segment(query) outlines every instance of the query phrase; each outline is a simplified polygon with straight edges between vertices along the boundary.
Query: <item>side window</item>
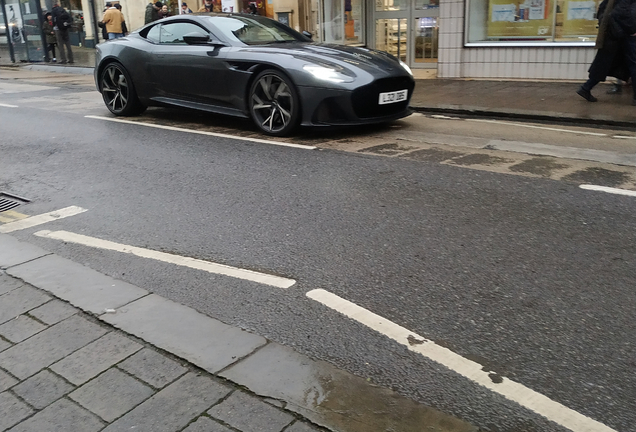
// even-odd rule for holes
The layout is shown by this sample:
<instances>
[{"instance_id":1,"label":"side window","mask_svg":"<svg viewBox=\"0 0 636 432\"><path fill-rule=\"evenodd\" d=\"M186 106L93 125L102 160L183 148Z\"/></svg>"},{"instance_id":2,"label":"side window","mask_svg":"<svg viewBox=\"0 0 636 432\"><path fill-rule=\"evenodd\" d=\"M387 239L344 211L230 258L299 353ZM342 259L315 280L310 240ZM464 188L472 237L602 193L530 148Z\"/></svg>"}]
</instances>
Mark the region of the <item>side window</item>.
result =
<instances>
[{"instance_id":1,"label":"side window","mask_svg":"<svg viewBox=\"0 0 636 432\"><path fill-rule=\"evenodd\" d=\"M155 25L157 26L152 27L147 33L145 37L151 42L154 43L159 43L160 25Z\"/></svg>"},{"instance_id":2,"label":"side window","mask_svg":"<svg viewBox=\"0 0 636 432\"><path fill-rule=\"evenodd\" d=\"M193 32L204 33L206 34L210 32L192 23L180 22L170 23L161 25L160 44L185 44L183 37L185 35Z\"/></svg>"}]
</instances>

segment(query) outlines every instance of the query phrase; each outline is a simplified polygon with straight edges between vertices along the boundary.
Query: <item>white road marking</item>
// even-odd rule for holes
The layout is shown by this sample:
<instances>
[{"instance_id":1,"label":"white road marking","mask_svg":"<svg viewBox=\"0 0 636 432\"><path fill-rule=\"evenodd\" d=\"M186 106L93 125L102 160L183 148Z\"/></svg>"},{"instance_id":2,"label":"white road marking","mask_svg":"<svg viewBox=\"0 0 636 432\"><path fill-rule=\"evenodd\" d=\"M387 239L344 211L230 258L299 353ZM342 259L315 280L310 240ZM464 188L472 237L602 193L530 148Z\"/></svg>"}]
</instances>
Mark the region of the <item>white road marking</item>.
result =
<instances>
[{"instance_id":1,"label":"white road marking","mask_svg":"<svg viewBox=\"0 0 636 432\"><path fill-rule=\"evenodd\" d=\"M495 392L545 417L554 422L575 432L616 432L616 431L557 402L520 384L503 377L501 383L495 383L481 365L465 358L390 321L359 306L325 290L318 289L307 292L306 296L404 345L410 350L418 353Z\"/></svg>"},{"instance_id":2,"label":"white road marking","mask_svg":"<svg viewBox=\"0 0 636 432\"><path fill-rule=\"evenodd\" d=\"M226 134L204 131L175 127L164 125L160 125L140 122L108 117L87 115L86 118L110 121L157 128L168 130L198 134L219 137L244 141L248 141L266 144L298 148L308 150L315 150L316 146L309 146L297 144L281 142L256 138L242 137Z\"/></svg>"},{"instance_id":3,"label":"white road marking","mask_svg":"<svg viewBox=\"0 0 636 432\"><path fill-rule=\"evenodd\" d=\"M25 218L14 222L10 222L0 226L0 233L9 233L15 231L33 227L49 222L57 220L82 213L88 210L75 206L71 206L62 209L38 215Z\"/></svg>"},{"instance_id":4,"label":"white road marking","mask_svg":"<svg viewBox=\"0 0 636 432\"><path fill-rule=\"evenodd\" d=\"M14 105L0 103L0 107L14 108L18 108L18 106Z\"/></svg>"},{"instance_id":5,"label":"white road marking","mask_svg":"<svg viewBox=\"0 0 636 432\"><path fill-rule=\"evenodd\" d=\"M613 138L620 139L636 139L636 136L627 136L619 135L615 135L611 137Z\"/></svg>"},{"instance_id":6,"label":"white road marking","mask_svg":"<svg viewBox=\"0 0 636 432\"><path fill-rule=\"evenodd\" d=\"M217 274L255 282L280 288L288 288L296 284L295 280L234 267L203 260L187 257L131 246L65 231L53 231L44 230L34 233L34 235L46 238L54 239L95 248L127 253L137 256L156 260Z\"/></svg>"},{"instance_id":7,"label":"white road marking","mask_svg":"<svg viewBox=\"0 0 636 432\"><path fill-rule=\"evenodd\" d=\"M586 190L598 191L621 195L636 197L636 191L622 189L602 186L592 185L583 184L579 187Z\"/></svg>"},{"instance_id":8,"label":"white road marking","mask_svg":"<svg viewBox=\"0 0 636 432\"><path fill-rule=\"evenodd\" d=\"M596 136L607 136L607 134L601 133L586 132L582 131L578 131L567 129L555 128L540 126L526 124L501 121L493 120L471 119L465 119L468 121L488 123L507 125L511 126L520 127L539 129L578 134Z\"/></svg>"}]
</instances>

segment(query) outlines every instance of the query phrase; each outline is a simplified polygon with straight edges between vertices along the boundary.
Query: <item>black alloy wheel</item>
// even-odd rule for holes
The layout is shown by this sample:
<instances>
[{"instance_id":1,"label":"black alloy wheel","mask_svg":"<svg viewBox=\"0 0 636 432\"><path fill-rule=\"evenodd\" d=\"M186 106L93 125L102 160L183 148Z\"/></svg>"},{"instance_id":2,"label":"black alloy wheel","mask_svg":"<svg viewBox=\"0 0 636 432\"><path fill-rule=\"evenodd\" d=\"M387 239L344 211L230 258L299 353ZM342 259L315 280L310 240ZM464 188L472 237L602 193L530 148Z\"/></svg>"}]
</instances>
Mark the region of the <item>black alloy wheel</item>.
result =
<instances>
[{"instance_id":1,"label":"black alloy wheel","mask_svg":"<svg viewBox=\"0 0 636 432\"><path fill-rule=\"evenodd\" d=\"M289 134L298 126L300 115L299 97L292 83L284 74L275 70L265 70L259 74L253 82L249 95L249 106L251 117L258 128L266 134L276 136L284 136Z\"/></svg>"},{"instance_id":2,"label":"black alloy wheel","mask_svg":"<svg viewBox=\"0 0 636 432\"><path fill-rule=\"evenodd\" d=\"M120 116L131 116L140 114L147 108L141 104L137 96L133 84L128 74L122 65L118 63L110 63L104 69L101 74L100 87L104 102L109 110L114 114Z\"/></svg>"}]
</instances>

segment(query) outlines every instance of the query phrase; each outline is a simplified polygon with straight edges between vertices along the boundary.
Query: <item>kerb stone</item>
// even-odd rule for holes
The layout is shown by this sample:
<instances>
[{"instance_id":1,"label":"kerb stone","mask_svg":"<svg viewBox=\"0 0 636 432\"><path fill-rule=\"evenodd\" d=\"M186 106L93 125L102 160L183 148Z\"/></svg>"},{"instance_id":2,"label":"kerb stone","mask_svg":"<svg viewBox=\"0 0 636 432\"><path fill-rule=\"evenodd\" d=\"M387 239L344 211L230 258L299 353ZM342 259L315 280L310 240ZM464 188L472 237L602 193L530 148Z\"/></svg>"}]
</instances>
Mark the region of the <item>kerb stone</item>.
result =
<instances>
[{"instance_id":1,"label":"kerb stone","mask_svg":"<svg viewBox=\"0 0 636 432\"><path fill-rule=\"evenodd\" d=\"M36 259L49 254L51 253L40 248L27 243L20 242L14 237L4 234L0 234L0 268L7 268Z\"/></svg>"},{"instance_id":2,"label":"kerb stone","mask_svg":"<svg viewBox=\"0 0 636 432\"><path fill-rule=\"evenodd\" d=\"M57 297L67 301L80 308L98 315L102 313L107 309L116 309L134 300L147 295L147 291L135 286L104 275L86 267L55 255L50 255L27 263L10 268L7 273L40 288L50 292Z\"/></svg>"},{"instance_id":3,"label":"kerb stone","mask_svg":"<svg viewBox=\"0 0 636 432\"><path fill-rule=\"evenodd\" d=\"M115 314L107 314L100 317L105 321L156 346L185 359L210 372L215 373L255 350L266 343L265 339L201 314L194 310L156 295L149 295L130 304Z\"/></svg>"}]
</instances>

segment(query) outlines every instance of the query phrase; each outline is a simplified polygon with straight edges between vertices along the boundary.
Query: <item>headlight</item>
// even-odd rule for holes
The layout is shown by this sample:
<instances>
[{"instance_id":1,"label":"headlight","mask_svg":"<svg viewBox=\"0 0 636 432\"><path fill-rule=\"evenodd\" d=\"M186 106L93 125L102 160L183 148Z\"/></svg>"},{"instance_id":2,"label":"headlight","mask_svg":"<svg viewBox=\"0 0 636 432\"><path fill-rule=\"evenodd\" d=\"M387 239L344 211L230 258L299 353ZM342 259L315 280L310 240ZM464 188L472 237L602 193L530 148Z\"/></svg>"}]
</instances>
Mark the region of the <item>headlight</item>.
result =
<instances>
[{"instance_id":1,"label":"headlight","mask_svg":"<svg viewBox=\"0 0 636 432\"><path fill-rule=\"evenodd\" d=\"M349 76L343 74L335 70L335 69L322 66L312 65L306 65L302 68L311 74L316 78L322 80L338 83L348 82L352 82L353 78Z\"/></svg>"},{"instance_id":2,"label":"headlight","mask_svg":"<svg viewBox=\"0 0 636 432\"><path fill-rule=\"evenodd\" d=\"M411 69L406 63L401 60L399 60L399 64L412 76L413 74Z\"/></svg>"}]
</instances>

